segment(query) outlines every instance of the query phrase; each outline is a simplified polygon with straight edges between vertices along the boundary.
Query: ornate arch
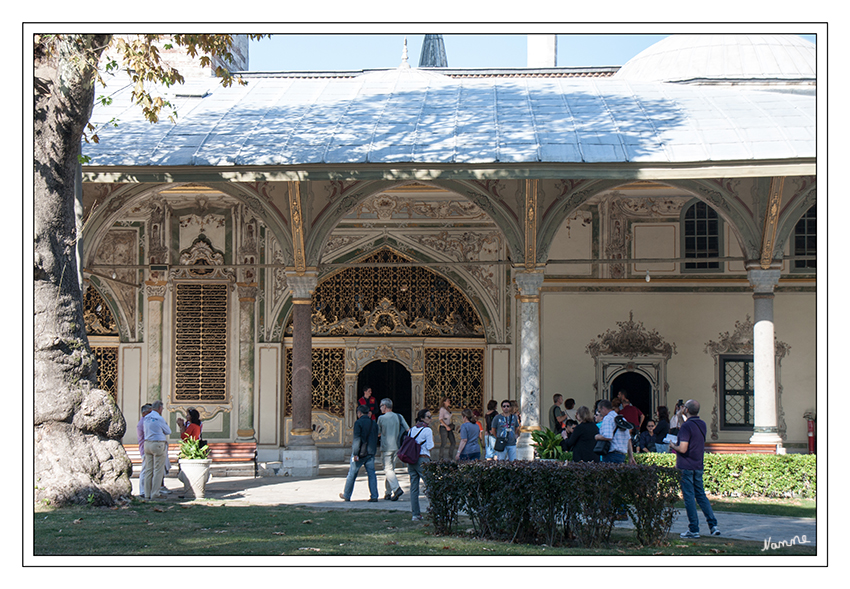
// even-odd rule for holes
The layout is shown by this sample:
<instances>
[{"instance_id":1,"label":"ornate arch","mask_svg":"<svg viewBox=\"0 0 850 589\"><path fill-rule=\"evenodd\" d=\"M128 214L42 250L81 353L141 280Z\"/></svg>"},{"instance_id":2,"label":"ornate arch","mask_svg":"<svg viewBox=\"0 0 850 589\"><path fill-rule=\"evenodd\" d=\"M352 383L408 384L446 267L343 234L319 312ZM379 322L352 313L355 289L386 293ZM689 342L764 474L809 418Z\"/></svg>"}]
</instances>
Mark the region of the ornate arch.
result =
<instances>
[{"instance_id":1,"label":"ornate arch","mask_svg":"<svg viewBox=\"0 0 850 589\"><path fill-rule=\"evenodd\" d=\"M334 183L334 191L331 204L323 210L312 223L305 245L305 258L308 266L317 266L320 262L323 250L331 233L343 218L356 206L372 196L413 182L405 179L405 181L355 181L347 183L339 182ZM496 181L473 181L445 180L423 181L415 180L416 183L441 188L471 201L484 211L504 235L513 260L523 260L523 232L517 221L516 215L504 201L503 187Z\"/></svg>"},{"instance_id":2,"label":"ornate arch","mask_svg":"<svg viewBox=\"0 0 850 589\"><path fill-rule=\"evenodd\" d=\"M784 255L784 249L794 230L796 224L799 220L817 201L817 185L815 176L805 176L786 180L786 184L793 181L798 184L794 192L780 215L774 252L774 259L781 259Z\"/></svg>"}]
</instances>

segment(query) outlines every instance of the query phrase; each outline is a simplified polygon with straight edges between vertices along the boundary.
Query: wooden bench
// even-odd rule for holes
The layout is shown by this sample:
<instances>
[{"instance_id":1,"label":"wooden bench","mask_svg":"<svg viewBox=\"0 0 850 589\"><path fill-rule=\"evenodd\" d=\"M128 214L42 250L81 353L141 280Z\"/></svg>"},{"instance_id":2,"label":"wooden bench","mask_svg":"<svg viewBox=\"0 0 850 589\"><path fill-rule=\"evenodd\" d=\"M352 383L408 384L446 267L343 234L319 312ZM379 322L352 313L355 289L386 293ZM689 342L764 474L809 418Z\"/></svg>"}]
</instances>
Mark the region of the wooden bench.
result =
<instances>
[{"instance_id":1,"label":"wooden bench","mask_svg":"<svg viewBox=\"0 0 850 589\"><path fill-rule=\"evenodd\" d=\"M774 444L760 444L738 443L705 443L705 451L710 453L725 454L776 454L777 446Z\"/></svg>"},{"instance_id":2,"label":"wooden bench","mask_svg":"<svg viewBox=\"0 0 850 589\"><path fill-rule=\"evenodd\" d=\"M246 443L208 442L210 450L209 456L214 463L253 463L254 477L258 476L257 448L255 443ZM137 444L135 445L123 445L133 465L142 465L142 459ZM179 458L180 444L168 444L169 461L176 464Z\"/></svg>"}]
</instances>

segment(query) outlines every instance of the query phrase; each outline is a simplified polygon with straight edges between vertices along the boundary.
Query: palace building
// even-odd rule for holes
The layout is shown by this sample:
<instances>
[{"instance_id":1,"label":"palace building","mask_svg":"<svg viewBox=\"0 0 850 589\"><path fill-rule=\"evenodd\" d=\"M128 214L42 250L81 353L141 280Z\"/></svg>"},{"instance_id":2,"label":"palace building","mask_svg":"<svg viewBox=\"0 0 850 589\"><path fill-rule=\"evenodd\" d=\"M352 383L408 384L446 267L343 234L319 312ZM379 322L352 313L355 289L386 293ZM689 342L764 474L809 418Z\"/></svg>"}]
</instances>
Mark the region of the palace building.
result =
<instances>
[{"instance_id":1,"label":"palace building","mask_svg":"<svg viewBox=\"0 0 850 589\"><path fill-rule=\"evenodd\" d=\"M644 414L692 397L700 401L712 442L770 444L785 452L806 450L806 413L816 410L817 178L815 152L815 45L796 36L700 35L669 36L620 67L558 68L553 59L521 68L452 69L440 35L428 35L421 63L386 70L240 73L247 84L224 87L206 71L162 92L179 112L175 123L148 124L129 100L133 84L116 76L105 91L113 100L94 109L101 142L84 145L81 252L87 332L98 357L101 386L113 392L129 424L136 422L141 404L161 398L172 421L188 406L200 410L209 441L256 443L261 463L279 463L278 474L316 474L319 462L345 459L358 400L367 384L378 399L389 397L406 419L449 396L459 424L461 407L484 411L489 400L516 399L525 433L544 425L555 392L586 406L625 387ZM135 430L129 427L123 443L134 443ZM247 39L240 52L247 70ZM524 438L520 456L532 456Z\"/></svg>"}]
</instances>

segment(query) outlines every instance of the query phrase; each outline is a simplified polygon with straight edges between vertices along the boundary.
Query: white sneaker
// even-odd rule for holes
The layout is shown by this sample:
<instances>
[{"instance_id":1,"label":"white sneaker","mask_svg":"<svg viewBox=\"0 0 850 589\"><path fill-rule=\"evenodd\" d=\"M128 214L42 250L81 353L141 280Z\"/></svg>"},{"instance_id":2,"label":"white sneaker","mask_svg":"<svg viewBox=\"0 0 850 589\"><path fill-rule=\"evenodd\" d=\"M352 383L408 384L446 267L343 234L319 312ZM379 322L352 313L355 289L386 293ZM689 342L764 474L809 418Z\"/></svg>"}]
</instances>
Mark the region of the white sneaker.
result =
<instances>
[{"instance_id":1,"label":"white sneaker","mask_svg":"<svg viewBox=\"0 0 850 589\"><path fill-rule=\"evenodd\" d=\"M721 534L720 530L715 526L710 529L710 534L714 536L720 536Z\"/></svg>"},{"instance_id":2,"label":"white sneaker","mask_svg":"<svg viewBox=\"0 0 850 589\"><path fill-rule=\"evenodd\" d=\"M412 517L412 521L420 521L424 518L420 515L416 516L417 515L413 516Z\"/></svg>"},{"instance_id":3,"label":"white sneaker","mask_svg":"<svg viewBox=\"0 0 850 589\"><path fill-rule=\"evenodd\" d=\"M162 487L159 492L160 495L169 495L171 492L166 487Z\"/></svg>"},{"instance_id":4,"label":"white sneaker","mask_svg":"<svg viewBox=\"0 0 850 589\"><path fill-rule=\"evenodd\" d=\"M692 532L689 530L686 531L681 533L680 537L684 539L691 539L700 538L700 534L697 532Z\"/></svg>"}]
</instances>

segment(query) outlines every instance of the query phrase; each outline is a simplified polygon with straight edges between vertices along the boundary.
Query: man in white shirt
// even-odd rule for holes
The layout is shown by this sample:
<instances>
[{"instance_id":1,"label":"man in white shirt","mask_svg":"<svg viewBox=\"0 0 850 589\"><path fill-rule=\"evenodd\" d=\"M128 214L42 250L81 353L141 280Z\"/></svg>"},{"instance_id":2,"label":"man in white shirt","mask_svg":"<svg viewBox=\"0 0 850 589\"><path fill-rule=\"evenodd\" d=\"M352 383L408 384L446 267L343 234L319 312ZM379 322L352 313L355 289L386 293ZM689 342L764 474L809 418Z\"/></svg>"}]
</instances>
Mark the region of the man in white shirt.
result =
<instances>
[{"instance_id":1,"label":"man in white shirt","mask_svg":"<svg viewBox=\"0 0 850 589\"><path fill-rule=\"evenodd\" d=\"M147 501L161 496L158 491L161 487L166 465L168 447L167 436L171 434L170 428L162 416L163 402L158 400L151 404L151 411L144 419L145 456L142 475L145 485L144 496Z\"/></svg>"},{"instance_id":2,"label":"man in white shirt","mask_svg":"<svg viewBox=\"0 0 850 589\"><path fill-rule=\"evenodd\" d=\"M405 419L399 414L394 413L392 399L385 398L380 401L380 410L382 414L377 421L380 439L385 479L385 491L384 500L396 501L404 492L400 486L394 468L399 446L398 442L400 434L406 432L409 428Z\"/></svg>"}]
</instances>

